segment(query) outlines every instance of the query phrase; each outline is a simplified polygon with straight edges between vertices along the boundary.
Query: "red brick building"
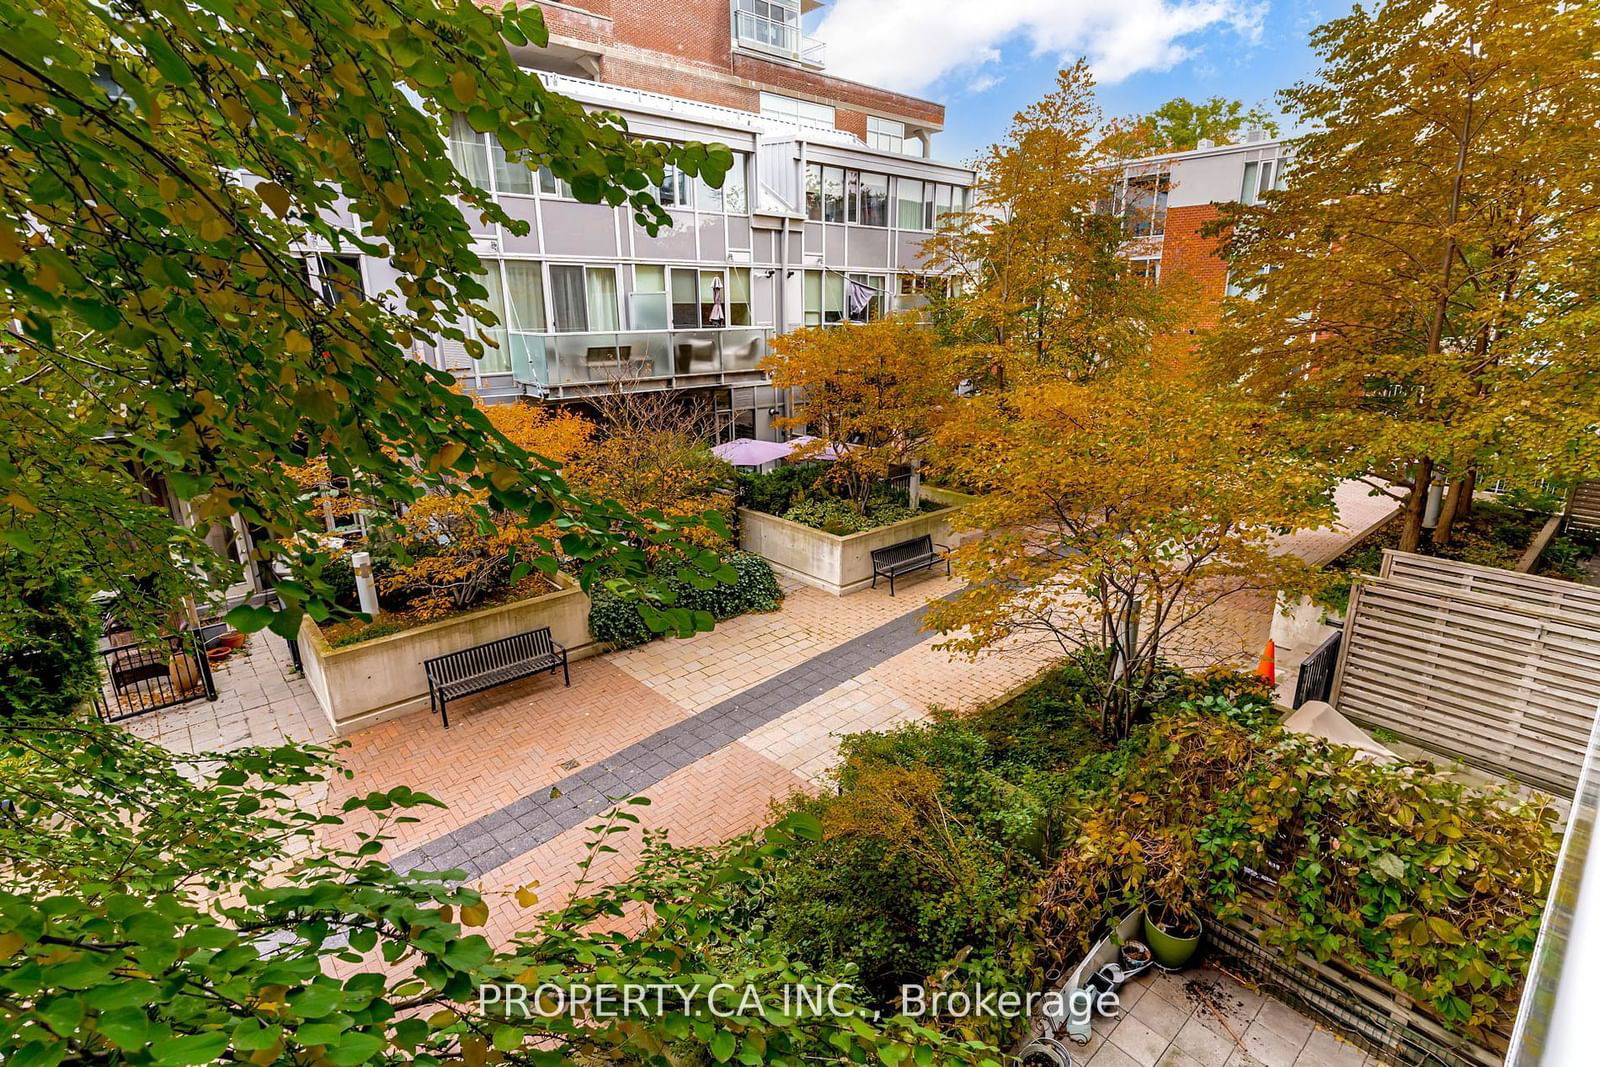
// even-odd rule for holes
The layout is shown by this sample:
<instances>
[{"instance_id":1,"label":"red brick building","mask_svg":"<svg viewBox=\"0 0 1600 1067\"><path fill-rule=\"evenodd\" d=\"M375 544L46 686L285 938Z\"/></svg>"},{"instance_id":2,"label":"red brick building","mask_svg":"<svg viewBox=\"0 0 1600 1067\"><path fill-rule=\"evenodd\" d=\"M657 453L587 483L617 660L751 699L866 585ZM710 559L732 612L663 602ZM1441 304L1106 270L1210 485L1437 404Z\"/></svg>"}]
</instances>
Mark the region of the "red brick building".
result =
<instances>
[{"instance_id":1,"label":"red brick building","mask_svg":"<svg viewBox=\"0 0 1600 1067\"><path fill-rule=\"evenodd\" d=\"M1219 256L1217 238L1203 235L1204 226L1217 217L1219 204L1230 202L1251 203L1279 184L1286 153L1284 143L1251 133L1243 143L1219 146L1206 144L1192 150L1127 161L1122 166L1117 201L1124 220L1124 253L1155 282L1183 277L1197 286L1202 304L1196 326L1214 323L1230 284L1227 265Z\"/></svg>"}]
</instances>

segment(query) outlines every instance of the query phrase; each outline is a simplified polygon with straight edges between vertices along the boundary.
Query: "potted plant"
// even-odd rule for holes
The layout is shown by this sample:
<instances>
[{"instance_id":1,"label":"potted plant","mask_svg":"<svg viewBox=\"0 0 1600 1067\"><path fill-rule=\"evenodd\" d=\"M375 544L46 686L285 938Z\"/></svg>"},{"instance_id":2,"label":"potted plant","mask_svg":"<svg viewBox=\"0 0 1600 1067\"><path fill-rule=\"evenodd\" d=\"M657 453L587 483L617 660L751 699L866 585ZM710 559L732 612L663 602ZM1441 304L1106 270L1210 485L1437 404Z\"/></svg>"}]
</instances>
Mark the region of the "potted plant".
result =
<instances>
[{"instance_id":1,"label":"potted plant","mask_svg":"<svg viewBox=\"0 0 1600 1067\"><path fill-rule=\"evenodd\" d=\"M1146 904L1143 920L1144 941L1149 947L1156 963L1167 969L1178 969L1188 964L1198 950L1203 934L1203 924L1194 910L1173 907L1163 902L1151 901Z\"/></svg>"},{"instance_id":2,"label":"potted plant","mask_svg":"<svg viewBox=\"0 0 1600 1067\"><path fill-rule=\"evenodd\" d=\"M1190 863L1196 860L1192 843L1184 833L1163 833L1146 842L1147 875L1144 884L1143 938L1150 948L1156 963L1167 969L1178 969L1188 964L1198 950L1203 934L1197 878L1191 878Z\"/></svg>"}]
</instances>

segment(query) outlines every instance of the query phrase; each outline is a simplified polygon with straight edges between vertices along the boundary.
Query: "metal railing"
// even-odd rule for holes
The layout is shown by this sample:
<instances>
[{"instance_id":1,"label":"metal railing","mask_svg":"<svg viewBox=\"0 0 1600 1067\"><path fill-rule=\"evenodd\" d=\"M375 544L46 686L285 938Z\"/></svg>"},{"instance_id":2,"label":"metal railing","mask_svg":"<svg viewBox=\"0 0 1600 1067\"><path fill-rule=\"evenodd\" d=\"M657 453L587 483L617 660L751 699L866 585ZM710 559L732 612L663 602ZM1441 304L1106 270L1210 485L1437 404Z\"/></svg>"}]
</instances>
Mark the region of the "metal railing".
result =
<instances>
[{"instance_id":1,"label":"metal railing","mask_svg":"<svg viewBox=\"0 0 1600 1067\"><path fill-rule=\"evenodd\" d=\"M1293 706L1296 710L1308 701L1327 701L1331 695L1333 682L1343 638L1342 628L1328 637L1300 664Z\"/></svg>"},{"instance_id":2,"label":"metal railing","mask_svg":"<svg viewBox=\"0 0 1600 1067\"><path fill-rule=\"evenodd\" d=\"M734 13L734 40L737 45L783 56L808 66L821 67L825 65L826 43L803 34L798 22L781 21L735 8Z\"/></svg>"},{"instance_id":3,"label":"metal railing","mask_svg":"<svg viewBox=\"0 0 1600 1067\"><path fill-rule=\"evenodd\" d=\"M142 642L129 639L123 644L110 643L132 636L114 633L104 641L100 650L101 686L93 699L96 712L103 721L113 722L201 699L217 700L217 690L200 631L186 631Z\"/></svg>"},{"instance_id":4,"label":"metal railing","mask_svg":"<svg viewBox=\"0 0 1600 1067\"><path fill-rule=\"evenodd\" d=\"M719 329L644 330L510 335L510 348L513 376L519 383L549 390L627 382L675 384L679 379L703 379L720 375L757 373L768 352L773 329L763 327L731 327Z\"/></svg>"}]
</instances>

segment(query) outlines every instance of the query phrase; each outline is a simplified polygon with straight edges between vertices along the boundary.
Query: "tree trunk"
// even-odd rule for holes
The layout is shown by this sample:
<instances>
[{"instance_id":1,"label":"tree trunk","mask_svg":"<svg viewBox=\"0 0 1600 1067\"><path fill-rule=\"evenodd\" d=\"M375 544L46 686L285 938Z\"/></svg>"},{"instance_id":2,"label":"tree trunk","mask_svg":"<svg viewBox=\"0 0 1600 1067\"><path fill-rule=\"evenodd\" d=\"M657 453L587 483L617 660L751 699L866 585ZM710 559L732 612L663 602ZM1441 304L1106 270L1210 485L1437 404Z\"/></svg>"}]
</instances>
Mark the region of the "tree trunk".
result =
<instances>
[{"instance_id":1,"label":"tree trunk","mask_svg":"<svg viewBox=\"0 0 1600 1067\"><path fill-rule=\"evenodd\" d=\"M1471 516L1472 512L1477 473L1475 468L1470 468L1464 476L1465 485L1462 493L1458 495L1453 521L1461 522Z\"/></svg>"},{"instance_id":2,"label":"tree trunk","mask_svg":"<svg viewBox=\"0 0 1600 1067\"><path fill-rule=\"evenodd\" d=\"M1416 461L1410 492L1405 504L1399 550L1405 552L1416 552L1421 542L1422 525L1433 469L1433 460L1424 456Z\"/></svg>"},{"instance_id":3,"label":"tree trunk","mask_svg":"<svg viewBox=\"0 0 1600 1067\"><path fill-rule=\"evenodd\" d=\"M1441 508L1439 519L1432 535L1432 543L1437 548L1442 548L1450 544L1454 524L1460 513L1460 501L1463 494L1470 492L1469 475L1463 475L1451 481Z\"/></svg>"}]
</instances>

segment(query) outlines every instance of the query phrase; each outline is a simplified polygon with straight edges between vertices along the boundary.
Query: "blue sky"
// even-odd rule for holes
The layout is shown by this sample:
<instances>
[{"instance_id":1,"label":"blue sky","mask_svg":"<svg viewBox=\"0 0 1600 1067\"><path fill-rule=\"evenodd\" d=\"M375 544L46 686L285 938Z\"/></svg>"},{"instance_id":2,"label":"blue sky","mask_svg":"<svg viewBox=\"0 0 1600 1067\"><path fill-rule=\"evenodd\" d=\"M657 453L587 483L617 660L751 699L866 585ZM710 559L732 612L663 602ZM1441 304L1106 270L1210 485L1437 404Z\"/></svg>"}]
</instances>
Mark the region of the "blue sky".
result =
<instances>
[{"instance_id":1,"label":"blue sky","mask_svg":"<svg viewBox=\"0 0 1600 1067\"><path fill-rule=\"evenodd\" d=\"M996 139L1016 111L1049 91L1060 65L1086 55L1096 72L1102 109L1110 116L1145 112L1178 95L1197 100L1217 94L1277 110L1273 93L1313 73L1316 61L1306 41L1311 28L1347 10L1348 0L1017 0L835 0L808 19L810 31L828 42L828 72L926 97L947 105L946 131L935 140L936 157L963 161Z\"/></svg>"}]
</instances>

